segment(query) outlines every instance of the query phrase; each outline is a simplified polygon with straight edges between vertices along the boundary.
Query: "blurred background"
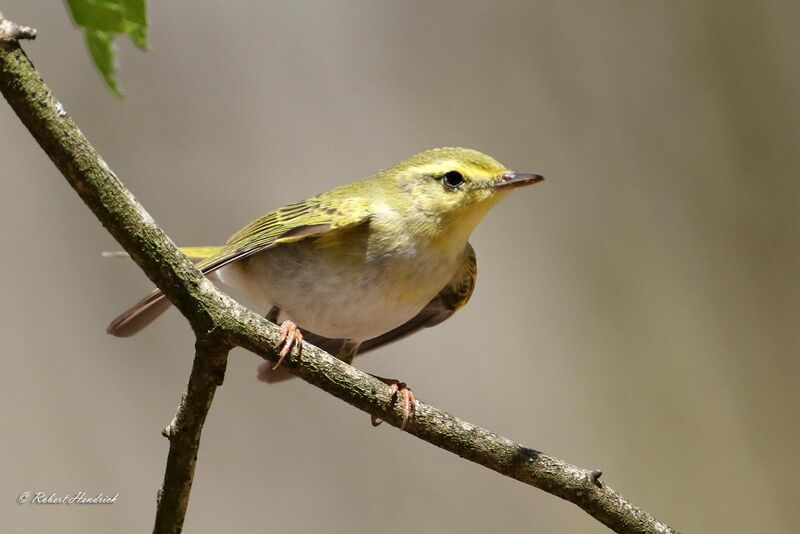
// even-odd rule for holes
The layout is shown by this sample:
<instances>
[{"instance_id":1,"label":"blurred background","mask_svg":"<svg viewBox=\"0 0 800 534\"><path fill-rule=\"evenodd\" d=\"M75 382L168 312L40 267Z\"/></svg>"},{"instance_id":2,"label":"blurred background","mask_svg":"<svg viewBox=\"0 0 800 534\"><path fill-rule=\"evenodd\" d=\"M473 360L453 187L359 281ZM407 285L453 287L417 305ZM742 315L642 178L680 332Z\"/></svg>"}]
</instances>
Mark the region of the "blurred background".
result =
<instances>
[{"instance_id":1,"label":"blurred background","mask_svg":"<svg viewBox=\"0 0 800 534\"><path fill-rule=\"evenodd\" d=\"M448 322L355 361L364 371L405 379L421 399L460 417L586 468L603 468L606 482L656 517L685 532L792 532L800 519L798 510L800 371L800 107L799 4L792 2L226 2L177 0L150 3L152 52L142 53L120 37L122 102L105 89L62 4L40 0L4 0L3 15L40 30L25 49L61 102L129 188L178 244L216 244L265 211L373 173L429 147L455 145L481 149L516 170L545 174L547 182L504 199L472 235L481 274L471 303ZM4 188L0 204L3 286L0 469L0 515L8 532L150 531L168 445L160 433L173 416L193 358L191 330L175 310L132 339L116 339L103 333L107 322L150 289L149 282L132 262L100 258L100 252L119 248L63 179L4 102L0 107L0 150ZM267 387L255 379L258 357L236 349L206 425L186 525L187 532L607 532L578 508L451 455L386 425L373 430L366 415L297 380ZM15 503L22 491L120 493L117 504L106 506L29 506Z\"/></svg>"}]
</instances>

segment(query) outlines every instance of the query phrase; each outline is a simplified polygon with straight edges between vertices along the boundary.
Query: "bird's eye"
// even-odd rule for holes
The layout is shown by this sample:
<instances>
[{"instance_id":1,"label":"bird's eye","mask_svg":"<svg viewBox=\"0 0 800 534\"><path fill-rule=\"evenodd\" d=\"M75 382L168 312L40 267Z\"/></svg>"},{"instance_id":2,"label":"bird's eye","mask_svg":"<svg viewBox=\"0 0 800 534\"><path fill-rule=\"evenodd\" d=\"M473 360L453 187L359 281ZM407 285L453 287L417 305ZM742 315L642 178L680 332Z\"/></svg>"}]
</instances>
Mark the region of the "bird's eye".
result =
<instances>
[{"instance_id":1,"label":"bird's eye","mask_svg":"<svg viewBox=\"0 0 800 534\"><path fill-rule=\"evenodd\" d=\"M464 177L460 172L456 171L449 171L443 175L442 180L445 186L451 189L455 189L459 187L464 181Z\"/></svg>"}]
</instances>

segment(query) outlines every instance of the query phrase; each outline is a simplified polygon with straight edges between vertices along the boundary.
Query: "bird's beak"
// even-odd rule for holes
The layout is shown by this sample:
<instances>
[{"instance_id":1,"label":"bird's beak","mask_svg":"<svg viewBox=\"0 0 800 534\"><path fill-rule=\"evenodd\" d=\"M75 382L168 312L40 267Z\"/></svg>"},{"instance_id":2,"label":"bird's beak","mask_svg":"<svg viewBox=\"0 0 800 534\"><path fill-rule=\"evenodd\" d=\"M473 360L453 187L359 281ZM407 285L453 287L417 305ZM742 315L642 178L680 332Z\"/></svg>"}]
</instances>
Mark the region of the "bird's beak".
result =
<instances>
[{"instance_id":1,"label":"bird's beak","mask_svg":"<svg viewBox=\"0 0 800 534\"><path fill-rule=\"evenodd\" d=\"M543 176L536 174L531 174L512 172L508 172L501 175L500 180L494 184L495 189L515 188L540 182L544 180Z\"/></svg>"}]
</instances>

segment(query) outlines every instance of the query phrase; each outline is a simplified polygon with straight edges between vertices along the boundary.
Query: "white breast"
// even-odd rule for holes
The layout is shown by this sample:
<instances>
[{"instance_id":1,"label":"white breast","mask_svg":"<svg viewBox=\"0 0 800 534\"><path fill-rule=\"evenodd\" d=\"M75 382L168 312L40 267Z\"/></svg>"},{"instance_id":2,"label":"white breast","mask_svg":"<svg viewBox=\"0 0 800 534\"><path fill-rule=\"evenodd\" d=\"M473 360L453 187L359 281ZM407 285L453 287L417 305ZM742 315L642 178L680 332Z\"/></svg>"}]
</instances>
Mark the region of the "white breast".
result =
<instances>
[{"instance_id":1,"label":"white breast","mask_svg":"<svg viewBox=\"0 0 800 534\"><path fill-rule=\"evenodd\" d=\"M345 268L340 259L313 245L313 240L308 239L296 243L282 244L220 269L219 276L223 283L248 297L266 310L277 305L285 316L300 326L322 336L363 341L385 333L414 317L447 283L453 275L460 257L442 258L440 254L425 253L426 247L407 247L379 257L369 257L367 253L349 258Z\"/></svg>"}]
</instances>

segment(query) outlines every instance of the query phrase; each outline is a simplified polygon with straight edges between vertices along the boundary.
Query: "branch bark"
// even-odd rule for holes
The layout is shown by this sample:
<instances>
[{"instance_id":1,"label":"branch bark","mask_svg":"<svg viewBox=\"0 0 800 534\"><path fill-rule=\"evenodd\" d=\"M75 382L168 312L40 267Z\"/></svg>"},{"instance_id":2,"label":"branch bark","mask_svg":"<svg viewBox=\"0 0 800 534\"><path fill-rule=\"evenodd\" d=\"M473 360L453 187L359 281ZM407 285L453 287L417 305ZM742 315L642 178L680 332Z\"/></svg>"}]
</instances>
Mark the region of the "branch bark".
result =
<instances>
[{"instance_id":1,"label":"branch bark","mask_svg":"<svg viewBox=\"0 0 800 534\"><path fill-rule=\"evenodd\" d=\"M222 385L227 361L228 347L218 346L214 339L200 339L196 344L196 353L186 390L183 394L175 417L162 433L169 440L170 444L163 485L158 494L154 533L176 533L181 532L187 509L200 442L202 428L213 399L217 387Z\"/></svg>"},{"instance_id":2,"label":"branch bark","mask_svg":"<svg viewBox=\"0 0 800 534\"><path fill-rule=\"evenodd\" d=\"M117 178L49 90L16 41L25 35L5 33L0 35L0 90L29 131L98 219L189 321L197 338L195 361L177 415L164 434L171 440L163 487L159 494L155 532L180 532L185 516L203 423L212 403L214 392L223 380L228 350L239 345L273 362L277 361L276 345L280 336L278 327L237 303L212 285L177 248ZM600 480L601 472L583 469L480 428L419 401L414 415L404 428L407 432L473 462L572 502L614 531L622 533L673 533L677 531L636 507ZM402 423L402 407L393 401L387 385L305 342L301 355L289 355L282 365L307 382L398 428Z\"/></svg>"}]
</instances>

